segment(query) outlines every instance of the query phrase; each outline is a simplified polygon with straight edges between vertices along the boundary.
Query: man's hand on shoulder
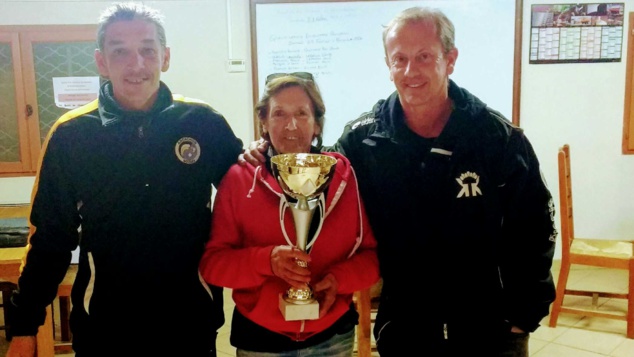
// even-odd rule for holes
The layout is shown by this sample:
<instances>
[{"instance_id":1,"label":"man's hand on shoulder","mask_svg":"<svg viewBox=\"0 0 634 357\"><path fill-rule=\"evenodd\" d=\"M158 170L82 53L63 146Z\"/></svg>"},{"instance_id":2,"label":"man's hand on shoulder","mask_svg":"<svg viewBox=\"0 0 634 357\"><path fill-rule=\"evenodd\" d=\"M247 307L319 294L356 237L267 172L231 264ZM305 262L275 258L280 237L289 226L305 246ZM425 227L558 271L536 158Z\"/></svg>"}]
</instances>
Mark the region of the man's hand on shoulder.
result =
<instances>
[{"instance_id":1,"label":"man's hand on shoulder","mask_svg":"<svg viewBox=\"0 0 634 357\"><path fill-rule=\"evenodd\" d=\"M34 357L36 349L36 340L35 336L13 336L12 340L10 344L7 352L6 357Z\"/></svg>"},{"instance_id":2,"label":"man's hand on shoulder","mask_svg":"<svg viewBox=\"0 0 634 357\"><path fill-rule=\"evenodd\" d=\"M264 153L267 149L268 151L269 143L261 138L260 140L251 142L248 147L243 153L239 155L238 159L238 163L243 166L247 164L251 164L253 166L257 166L263 164L266 160Z\"/></svg>"}]
</instances>

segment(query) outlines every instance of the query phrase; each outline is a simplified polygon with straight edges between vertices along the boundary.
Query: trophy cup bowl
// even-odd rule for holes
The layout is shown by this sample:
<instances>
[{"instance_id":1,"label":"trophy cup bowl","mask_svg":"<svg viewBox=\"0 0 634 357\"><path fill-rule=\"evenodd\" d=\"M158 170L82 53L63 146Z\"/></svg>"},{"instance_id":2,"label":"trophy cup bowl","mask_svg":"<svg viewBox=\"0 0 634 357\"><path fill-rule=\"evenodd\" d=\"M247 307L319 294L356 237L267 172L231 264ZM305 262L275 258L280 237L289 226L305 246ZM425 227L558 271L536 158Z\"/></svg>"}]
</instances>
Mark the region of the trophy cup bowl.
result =
<instances>
[{"instance_id":1,"label":"trophy cup bowl","mask_svg":"<svg viewBox=\"0 0 634 357\"><path fill-rule=\"evenodd\" d=\"M286 197L293 216L296 235L295 247L303 252L307 251L308 234L314 213L319 205L323 211L324 207L322 194L332 179L337 159L323 154L300 153L275 155L271 158L272 170ZM286 320L293 320L314 319L318 318L318 304L313 297L313 293L310 287L301 289L290 287L280 300L280 308ZM323 213L320 218L319 227L314 236L318 236L323 221ZM307 267L307 263L298 259L296 263L300 266ZM281 213L281 224L284 229L283 215ZM298 305L308 305L299 309Z\"/></svg>"},{"instance_id":2,"label":"trophy cup bowl","mask_svg":"<svg viewBox=\"0 0 634 357\"><path fill-rule=\"evenodd\" d=\"M303 199L311 199L316 197L322 193L330 182L336 162L335 158L330 156L321 154L298 153L276 155L271 158L273 172L281 186L287 196L299 201Z\"/></svg>"}]
</instances>

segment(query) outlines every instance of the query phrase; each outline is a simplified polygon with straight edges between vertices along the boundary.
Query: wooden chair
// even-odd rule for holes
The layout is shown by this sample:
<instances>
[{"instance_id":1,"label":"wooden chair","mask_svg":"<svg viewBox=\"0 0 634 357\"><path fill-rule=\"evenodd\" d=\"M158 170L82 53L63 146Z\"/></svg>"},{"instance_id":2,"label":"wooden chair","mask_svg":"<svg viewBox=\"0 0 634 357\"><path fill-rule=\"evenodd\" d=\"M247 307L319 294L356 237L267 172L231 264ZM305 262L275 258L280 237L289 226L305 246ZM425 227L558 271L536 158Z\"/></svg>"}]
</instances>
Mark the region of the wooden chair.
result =
<instances>
[{"instance_id":1,"label":"wooden chair","mask_svg":"<svg viewBox=\"0 0 634 357\"><path fill-rule=\"evenodd\" d=\"M356 330L357 346L357 357L370 357L377 352L376 346L372 341L372 329L378 307L380 294L382 285L382 281L380 281L372 287L360 291L356 291L352 299L359 314L359 323Z\"/></svg>"},{"instance_id":2,"label":"wooden chair","mask_svg":"<svg viewBox=\"0 0 634 357\"><path fill-rule=\"evenodd\" d=\"M561 226L562 254L561 265L557 285L557 295L552 307L549 324L550 327L556 327L558 318L560 313L568 313L591 317L598 317L627 321L627 338L634 339L634 246L632 241L577 238L574 233L570 161L570 147L566 143L558 152L560 208ZM616 269L623 269L628 271L628 293L615 293L572 289L567 287L568 278L571 264L575 264ZM604 298L627 299L627 313L598 309L597 305L599 297ZM587 296L592 298L592 304L589 308L567 306L563 305L565 295Z\"/></svg>"}]
</instances>

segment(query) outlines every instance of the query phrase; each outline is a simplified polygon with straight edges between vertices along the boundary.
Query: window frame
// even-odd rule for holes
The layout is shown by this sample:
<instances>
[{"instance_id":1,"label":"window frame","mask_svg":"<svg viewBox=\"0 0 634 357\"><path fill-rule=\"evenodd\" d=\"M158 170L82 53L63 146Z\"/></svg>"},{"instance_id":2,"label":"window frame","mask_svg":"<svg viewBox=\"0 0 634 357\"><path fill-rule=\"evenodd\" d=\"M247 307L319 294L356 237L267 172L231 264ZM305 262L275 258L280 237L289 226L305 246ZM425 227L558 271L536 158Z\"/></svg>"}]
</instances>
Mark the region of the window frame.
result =
<instances>
[{"instance_id":1,"label":"window frame","mask_svg":"<svg viewBox=\"0 0 634 357\"><path fill-rule=\"evenodd\" d=\"M629 24L627 32L628 44L626 68L626 76L624 104L624 124L622 146L622 154L634 154L634 12L629 12Z\"/></svg>"},{"instance_id":2,"label":"window frame","mask_svg":"<svg viewBox=\"0 0 634 357\"><path fill-rule=\"evenodd\" d=\"M34 176L38 168L42 144L40 140L40 122L39 118L35 66L33 55L33 44L43 42L54 43L96 41L97 33L97 25L0 25L0 43L10 43L13 60L13 66L15 86L16 114L19 142L19 160L15 162L0 162L0 177L7 177ZM27 117L27 108L29 104L33 110L31 115Z\"/></svg>"}]
</instances>

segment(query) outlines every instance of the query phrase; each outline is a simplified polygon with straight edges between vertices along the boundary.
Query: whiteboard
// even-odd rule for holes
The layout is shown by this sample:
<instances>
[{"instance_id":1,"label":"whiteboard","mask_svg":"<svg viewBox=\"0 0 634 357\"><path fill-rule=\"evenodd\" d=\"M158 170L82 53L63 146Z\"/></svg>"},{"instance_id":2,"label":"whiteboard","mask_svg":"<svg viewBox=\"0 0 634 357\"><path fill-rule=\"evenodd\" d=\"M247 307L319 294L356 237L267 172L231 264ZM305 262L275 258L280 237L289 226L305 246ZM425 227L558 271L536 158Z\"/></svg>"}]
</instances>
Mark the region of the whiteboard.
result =
<instances>
[{"instance_id":1,"label":"whiteboard","mask_svg":"<svg viewBox=\"0 0 634 357\"><path fill-rule=\"evenodd\" d=\"M389 70L385 63L382 36L383 26L400 11L413 6L426 6L441 9L455 25L455 42L459 52L455 72L449 77L511 120L514 113L514 92L516 17L516 6L521 7L521 0L434 0L412 1L308 1L296 2L265 0L251 0L251 39L254 56L252 65L254 102L258 101L264 86L266 76L272 73L286 73L304 71L313 73L326 105L324 136L324 145L332 145L340 136L346 123L357 118L361 113L369 111L377 101L390 95L396 89L389 78ZM254 127L258 130L257 117Z\"/></svg>"}]
</instances>

